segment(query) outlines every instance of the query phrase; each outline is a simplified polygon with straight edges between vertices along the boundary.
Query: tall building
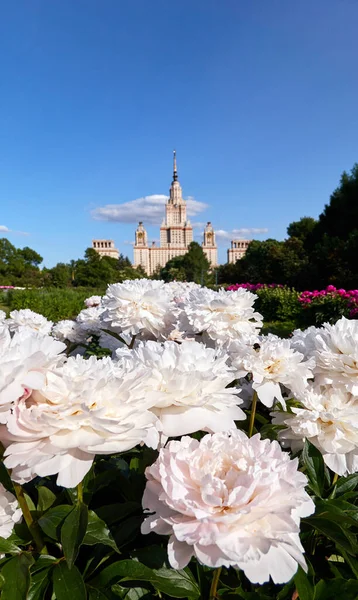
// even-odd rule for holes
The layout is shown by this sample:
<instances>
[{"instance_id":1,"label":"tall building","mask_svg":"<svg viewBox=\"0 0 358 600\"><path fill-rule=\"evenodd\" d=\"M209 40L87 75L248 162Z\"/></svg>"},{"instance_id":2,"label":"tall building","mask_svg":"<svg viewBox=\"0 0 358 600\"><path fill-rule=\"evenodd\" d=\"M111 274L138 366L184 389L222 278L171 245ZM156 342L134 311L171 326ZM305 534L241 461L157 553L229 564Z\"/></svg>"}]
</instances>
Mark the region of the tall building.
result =
<instances>
[{"instance_id":1,"label":"tall building","mask_svg":"<svg viewBox=\"0 0 358 600\"><path fill-rule=\"evenodd\" d=\"M236 261L242 258L245 254L249 244L250 244L251 240L241 239L236 239L231 241L231 248L227 250L228 263L236 263Z\"/></svg>"},{"instance_id":2,"label":"tall building","mask_svg":"<svg viewBox=\"0 0 358 600\"><path fill-rule=\"evenodd\" d=\"M173 175L173 180L170 188L169 195L165 208L165 215L160 230L160 244L158 247L154 241L149 246L147 233L142 223L140 221L135 233L134 258L134 267L141 265L148 275L152 275L158 267L164 267L168 261L174 257L183 255L187 253L189 244L193 241L193 229L189 219L187 217L187 209L186 202L182 196L182 189L178 180L178 176L176 158L176 153L174 150ZM217 247L215 241L215 233L210 222L208 222L204 232L204 239L202 246L204 252L213 267L217 266Z\"/></svg>"},{"instance_id":3,"label":"tall building","mask_svg":"<svg viewBox=\"0 0 358 600\"><path fill-rule=\"evenodd\" d=\"M109 256L118 260L119 256L119 252L116 248L113 240L97 239L92 241L92 248L101 256Z\"/></svg>"}]
</instances>

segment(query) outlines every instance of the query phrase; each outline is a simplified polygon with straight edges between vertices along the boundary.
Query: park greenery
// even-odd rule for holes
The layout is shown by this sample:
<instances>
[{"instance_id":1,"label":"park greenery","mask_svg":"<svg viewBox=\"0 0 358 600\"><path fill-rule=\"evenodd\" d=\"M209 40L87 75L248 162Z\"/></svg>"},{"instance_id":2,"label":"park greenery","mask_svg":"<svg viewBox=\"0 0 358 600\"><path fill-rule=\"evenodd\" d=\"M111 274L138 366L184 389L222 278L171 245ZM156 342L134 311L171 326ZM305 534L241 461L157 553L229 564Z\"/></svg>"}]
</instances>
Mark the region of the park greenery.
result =
<instances>
[{"instance_id":1,"label":"park greenery","mask_svg":"<svg viewBox=\"0 0 358 600\"><path fill-rule=\"evenodd\" d=\"M55 306L51 319L57 321L66 301L74 321L49 322L37 312L16 310L0 323L1 460L0 465L0 600L139 600L185 598L196 600L334 600L340 595L346 600L358 598L357 532L358 522L358 431L355 389L358 322L343 319L339 311L349 311L358 294L329 286L325 290L301 293L285 287L244 284L232 290L215 291L199 284L144 279L109 285L102 299L83 288L2 291L2 300L18 309L26 302L39 311ZM262 317L257 310L273 319L299 318L319 305L334 324L295 333L290 340L261 336ZM336 301L338 312L328 313ZM75 303L81 299L78 315Z\"/></svg>"},{"instance_id":2,"label":"park greenery","mask_svg":"<svg viewBox=\"0 0 358 600\"><path fill-rule=\"evenodd\" d=\"M273 282L298 291L322 289L329 285L351 290L358 288L358 264L356 260L358 249L358 164L355 164L350 173L343 172L339 186L333 193L319 218L305 217L288 225L287 238L283 241L272 239L261 241L255 240L250 243L245 256L234 264L223 264L213 271L200 245L196 242L191 242L187 254L173 258L162 268L158 268L151 278L169 281L189 281L208 286L225 286L242 282L269 284ZM41 268L42 258L36 251L28 247L18 249L3 237L0 241L0 285L30 288L78 290L92 288L103 292L108 284L145 277L142 267L134 268L128 258L121 255L118 260L110 257L100 257L94 249L88 247L82 259L57 264L51 268ZM76 313L83 298L80 293L78 303L74 307ZM289 319L295 320L295 311ZM51 310L44 307L40 312ZM56 318L64 316L62 311ZM313 311L312 306L305 314ZM65 298L75 298L70 294Z\"/></svg>"},{"instance_id":3,"label":"park greenery","mask_svg":"<svg viewBox=\"0 0 358 600\"><path fill-rule=\"evenodd\" d=\"M301 290L323 288L329 284L348 289L358 288L358 264L356 258L358 251L358 164L355 164L350 173L343 172L339 187L334 191L317 221L310 217L305 217L289 225L287 231L288 237L283 241L269 239L261 242L256 240L251 242L244 258L235 264L227 264L219 268L219 283L235 283L244 281L282 284Z\"/></svg>"}]
</instances>

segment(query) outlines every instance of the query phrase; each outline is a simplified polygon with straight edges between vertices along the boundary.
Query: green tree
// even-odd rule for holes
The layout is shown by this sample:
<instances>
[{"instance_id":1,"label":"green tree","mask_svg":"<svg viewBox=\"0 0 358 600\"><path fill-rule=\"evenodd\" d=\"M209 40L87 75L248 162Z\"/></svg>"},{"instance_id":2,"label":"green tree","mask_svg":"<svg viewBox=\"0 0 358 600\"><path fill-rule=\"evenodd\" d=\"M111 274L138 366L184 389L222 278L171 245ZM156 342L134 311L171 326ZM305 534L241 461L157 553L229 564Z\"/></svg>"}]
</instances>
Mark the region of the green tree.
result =
<instances>
[{"instance_id":1,"label":"green tree","mask_svg":"<svg viewBox=\"0 0 358 600\"><path fill-rule=\"evenodd\" d=\"M300 240L305 243L314 230L317 224L317 222L314 218L310 217L303 217L298 221L290 223L287 229L287 233L290 238L296 238Z\"/></svg>"},{"instance_id":2,"label":"green tree","mask_svg":"<svg viewBox=\"0 0 358 600\"><path fill-rule=\"evenodd\" d=\"M41 281L41 273L37 265L42 261L42 257L35 251L27 247L21 250L12 245L6 238L0 238L0 285L13 285L17 286L36 285L40 285Z\"/></svg>"},{"instance_id":3,"label":"green tree","mask_svg":"<svg viewBox=\"0 0 358 600\"><path fill-rule=\"evenodd\" d=\"M196 242L191 242L188 248L188 252L184 255L175 257L168 261L164 268L161 269L160 276L164 281L171 281L175 280L186 281L191 281L201 284L207 284L209 279L210 264L200 245Z\"/></svg>"},{"instance_id":4,"label":"green tree","mask_svg":"<svg viewBox=\"0 0 358 600\"><path fill-rule=\"evenodd\" d=\"M183 264L182 266L185 271L187 281L192 281L199 284L206 284L209 276L210 264L201 246L196 242L191 242L188 248L188 252L183 256Z\"/></svg>"},{"instance_id":5,"label":"green tree","mask_svg":"<svg viewBox=\"0 0 358 600\"><path fill-rule=\"evenodd\" d=\"M53 268L44 270L44 284L47 286L62 288L70 287L72 282L72 270L71 265L63 263L57 263Z\"/></svg>"},{"instance_id":6,"label":"green tree","mask_svg":"<svg viewBox=\"0 0 358 600\"><path fill-rule=\"evenodd\" d=\"M174 281L175 280L179 281L183 281L187 280L187 274L184 265L184 255L182 256L178 256L171 259L166 263L165 267L160 270L160 275L159 279L162 279L166 282Z\"/></svg>"},{"instance_id":7,"label":"green tree","mask_svg":"<svg viewBox=\"0 0 358 600\"><path fill-rule=\"evenodd\" d=\"M122 255L117 259L105 256L101 257L93 248L88 248L85 252L85 258L77 261L74 270L74 285L79 286L104 288L109 284L123 281L127 279L134 279L143 276L137 269L133 269L128 258Z\"/></svg>"},{"instance_id":8,"label":"green tree","mask_svg":"<svg viewBox=\"0 0 358 600\"><path fill-rule=\"evenodd\" d=\"M26 265L34 266L38 266L43 262L43 258L37 252L32 249L28 247L24 247L23 249L19 249L17 252L23 259Z\"/></svg>"}]
</instances>

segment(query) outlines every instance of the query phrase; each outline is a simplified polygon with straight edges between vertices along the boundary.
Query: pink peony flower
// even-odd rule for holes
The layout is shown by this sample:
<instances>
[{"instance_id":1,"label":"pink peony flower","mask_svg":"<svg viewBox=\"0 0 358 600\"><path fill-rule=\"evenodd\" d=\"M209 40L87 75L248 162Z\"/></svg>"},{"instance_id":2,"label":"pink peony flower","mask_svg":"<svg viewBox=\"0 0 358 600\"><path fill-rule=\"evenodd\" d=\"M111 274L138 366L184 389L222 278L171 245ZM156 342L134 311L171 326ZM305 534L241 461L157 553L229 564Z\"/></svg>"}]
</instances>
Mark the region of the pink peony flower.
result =
<instances>
[{"instance_id":1,"label":"pink peony flower","mask_svg":"<svg viewBox=\"0 0 358 600\"><path fill-rule=\"evenodd\" d=\"M147 483L142 502L144 508L151 513L142 524L142 534L154 532L164 535L171 535L168 547L168 555L171 566L176 569L185 568L193 555L203 564L210 567L231 566L242 569L253 583L263 583L271 577L275 584L289 581L296 571L298 563L306 570L299 534L300 518L314 513L314 504L304 489L308 479L298 469L298 459L291 460L288 454L283 452L276 441L263 440L257 435L249 439L242 431L234 430L227 433L217 433L203 437L200 442L187 436L178 441L172 441L161 450L155 463L146 470Z\"/></svg>"}]
</instances>

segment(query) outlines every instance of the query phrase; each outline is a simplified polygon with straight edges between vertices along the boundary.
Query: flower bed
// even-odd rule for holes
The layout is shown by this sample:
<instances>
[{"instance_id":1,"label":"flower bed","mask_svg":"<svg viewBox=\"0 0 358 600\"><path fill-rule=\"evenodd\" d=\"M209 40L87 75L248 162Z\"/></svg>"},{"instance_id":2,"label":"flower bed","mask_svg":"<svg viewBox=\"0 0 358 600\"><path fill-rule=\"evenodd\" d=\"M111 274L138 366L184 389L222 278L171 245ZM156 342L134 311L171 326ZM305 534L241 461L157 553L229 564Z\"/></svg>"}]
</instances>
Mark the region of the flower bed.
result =
<instances>
[{"instance_id":1,"label":"flower bed","mask_svg":"<svg viewBox=\"0 0 358 600\"><path fill-rule=\"evenodd\" d=\"M246 289L214 291L191 284L136 280L108 286L105 297L91 296L75 319L54 323L27 308L0 314L0 439L4 448L1 470L0 504L1 596L6 600L46 599L101 600L119 598L190 598L271 600L354 598L358 596L356 520L358 493L358 321L341 318L335 324L295 331L290 339L261 335L263 319L256 309L257 296Z\"/></svg>"}]
</instances>

